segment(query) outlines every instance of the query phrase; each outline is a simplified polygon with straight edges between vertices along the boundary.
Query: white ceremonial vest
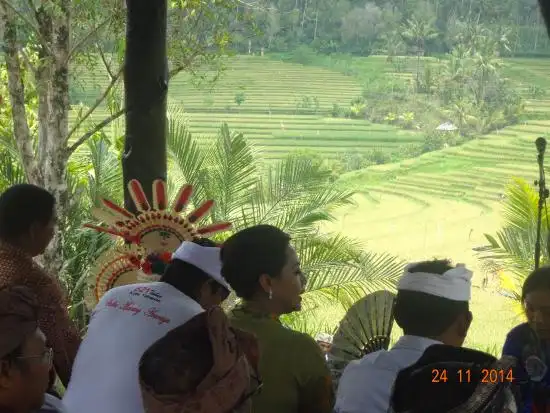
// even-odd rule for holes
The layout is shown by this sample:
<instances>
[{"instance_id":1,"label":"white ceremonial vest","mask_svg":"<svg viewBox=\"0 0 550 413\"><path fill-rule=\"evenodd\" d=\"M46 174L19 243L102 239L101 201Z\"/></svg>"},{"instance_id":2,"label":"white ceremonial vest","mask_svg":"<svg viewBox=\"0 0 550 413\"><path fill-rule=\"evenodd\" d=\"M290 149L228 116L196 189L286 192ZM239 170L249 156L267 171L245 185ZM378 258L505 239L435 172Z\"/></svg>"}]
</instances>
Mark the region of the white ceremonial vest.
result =
<instances>
[{"instance_id":1,"label":"white ceremonial vest","mask_svg":"<svg viewBox=\"0 0 550 413\"><path fill-rule=\"evenodd\" d=\"M367 355L360 360L350 363L345 369L339 382L334 412L339 413L387 413L394 382L399 371L415 363L422 355L426 348L434 344L442 344L441 342L418 336L405 335L401 337L389 351L383 350Z\"/></svg>"},{"instance_id":2,"label":"white ceremonial vest","mask_svg":"<svg viewBox=\"0 0 550 413\"><path fill-rule=\"evenodd\" d=\"M87 334L80 347L75 361L69 385L62 401L68 413L144 413L139 380L138 367L141 356L151 345L171 330L183 324L196 315L204 311L199 304L170 285L162 282L134 284L114 288L106 293L93 311Z\"/></svg>"}]
</instances>

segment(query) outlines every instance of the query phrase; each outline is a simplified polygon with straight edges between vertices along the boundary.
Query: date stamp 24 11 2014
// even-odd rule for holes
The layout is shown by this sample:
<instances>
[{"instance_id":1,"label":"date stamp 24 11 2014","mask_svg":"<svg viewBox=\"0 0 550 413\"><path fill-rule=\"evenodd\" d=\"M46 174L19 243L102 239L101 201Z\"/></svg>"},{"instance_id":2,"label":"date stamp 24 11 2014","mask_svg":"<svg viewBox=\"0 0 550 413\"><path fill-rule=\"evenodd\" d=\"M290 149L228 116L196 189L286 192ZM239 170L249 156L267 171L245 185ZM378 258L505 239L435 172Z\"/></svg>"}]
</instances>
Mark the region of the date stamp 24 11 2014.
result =
<instances>
[{"instance_id":1,"label":"date stamp 24 11 2014","mask_svg":"<svg viewBox=\"0 0 550 413\"><path fill-rule=\"evenodd\" d=\"M449 382L460 383L470 383L474 374L479 375L481 383L497 383L512 382L514 379L512 369L499 369L483 368L478 372L474 372L470 369L461 369L449 371L446 369L432 369L432 383L445 383Z\"/></svg>"}]
</instances>

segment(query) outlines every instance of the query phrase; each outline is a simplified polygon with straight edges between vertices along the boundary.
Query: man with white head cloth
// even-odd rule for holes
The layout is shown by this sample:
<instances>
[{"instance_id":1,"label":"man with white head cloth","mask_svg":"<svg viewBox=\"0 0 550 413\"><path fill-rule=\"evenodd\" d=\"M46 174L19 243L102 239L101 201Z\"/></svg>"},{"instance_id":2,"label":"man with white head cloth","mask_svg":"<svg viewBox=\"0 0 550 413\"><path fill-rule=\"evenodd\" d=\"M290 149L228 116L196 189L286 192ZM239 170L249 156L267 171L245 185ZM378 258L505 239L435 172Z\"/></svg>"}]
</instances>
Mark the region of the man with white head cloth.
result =
<instances>
[{"instance_id":1,"label":"man with white head cloth","mask_svg":"<svg viewBox=\"0 0 550 413\"><path fill-rule=\"evenodd\" d=\"M472 273L462 265L453 266L445 259L411 264L406 267L405 273L398 283L398 291L394 306L395 319L404 334L390 350L371 353L360 360L349 364L344 371L339 383L335 408L335 413L387 413L389 406L392 387L399 371L415 363L429 346L436 344L445 344L460 347L463 343L472 320L472 315L469 309Z\"/></svg>"},{"instance_id":2,"label":"man with white head cloth","mask_svg":"<svg viewBox=\"0 0 550 413\"><path fill-rule=\"evenodd\" d=\"M221 275L220 249L212 242L206 239L200 239L192 242L183 242L173 255L171 261L159 282L126 285L111 289L102 298L94 310L89 325L87 334L78 351L69 385L63 399L68 413L144 413L138 373L139 362L145 350L171 330L185 323L208 308L218 305L229 296L229 286Z\"/></svg>"}]
</instances>

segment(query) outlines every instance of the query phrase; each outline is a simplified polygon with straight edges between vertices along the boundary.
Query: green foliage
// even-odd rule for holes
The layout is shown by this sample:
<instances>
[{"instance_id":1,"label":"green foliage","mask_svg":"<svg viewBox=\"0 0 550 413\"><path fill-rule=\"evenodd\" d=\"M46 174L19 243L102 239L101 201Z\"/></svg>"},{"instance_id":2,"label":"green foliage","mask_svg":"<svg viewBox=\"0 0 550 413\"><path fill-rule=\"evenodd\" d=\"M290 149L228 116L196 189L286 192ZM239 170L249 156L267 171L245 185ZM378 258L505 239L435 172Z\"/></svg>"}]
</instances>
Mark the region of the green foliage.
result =
<instances>
[{"instance_id":1,"label":"green foliage","mask_svg":"<svg viewBox=\"0 0 550 413\"><path fill-rule=\"evenodd\" d=\"M314 114L319 112L320 108L320 104L319 99L315 96L309 96L301 96L301 98L297 99L296 104L296 113L310 114Z\"/></svg>"},{"instance_id":2,"label":"green foliage","mask_svg":"<svg viewBox=\"0 0 550 413\"><path fill-rule=\"evenodd\" d=\"M538 200L538 191L522 179L517 178L507 187L503 208L503 227L493 235L485 234L489 245L480 252L481 259L492 265L498 270L505 270L505 276L501 279L504 289L518 301L520 295L521 287L525 278L534 268L534 252L536 237L536 231ZM541 234L541 265L547 264L550 259L547 241L549 230L549 221L543 216Z\"/></svg>"},{"instance_id":3,"label":"green foliage","mask_svg":"<svg viewBox=\"0 0 550 413\"><path fill-rule=\"evenodd\" d=\"M423 147L423 152L429 152L439 150L444 148L446 144L446 138L445 134L438 131L433 131L426 134Z\"/></svg>"},{"instance_id":4,"label":"green foliage","mask_svg":"<svg viewBox=\"0 0 550 413\"><path fill-rule=\"evenodd\" d=\"M550 45L536 5L528 0L500 2L492 0L474 4L440 0L436 4L427 0L362 2L338 0L334 1L320 0L313 2L290 2L286 0L264 0L244 5L247 13L255 23L254 31L245 31L236 38L236 49L242 53L248 53L250 43L252 53L258 54L262 47L270 52L287 53L297 48L302 49L293 56L293 61L304 64L311 64L316 58L315 53L327 54L348 53L364 56L374 53L387 55L389 61L400 64L399 59L393 59L399 55L434 55L448 52L459 42L469 42L471 38L485 35L475 25L482 25L513 41L508 49L502 49L500 53L511 53L529 55L549 55Z\"/></svg>"},{"instance_id":5,"label":"green foliage","mask_svg":"<svg viewBox=\"0 0 550 413\"><path fill-rule=\"evenodd\" d=\"M198 203L207 199L216 199L216 207L207 219L213 221L228 220L234 223L234 230L261 223L268 223L278 226L291 234L309 279L308 291L305 295L305 313L288 318L289 323L300 320L316 308L336 303L348 304L368 291L383 287L391 287L401 270L401 262L392 256L365 253L359 244L338 234L320 234L319 226L334 219L333 212L341 206L352 203L353 192L341 188L333 182L332 172L323 159L304 153L291 155L277 163L262 164L255 150L240 133L231 132L225 123L221 128L217 137L206 142L191 135L181 108L171 107L168 118L169 191L172 198L181 184L191 182L194 186L193 203ZM76 152L69 164L69 181L70 203L68 213L68 225L65 229L63 281L71 298L70 313L82 329L87 324L87 313L84 305L85 289L95 260L101 253L112 246L112 239L81 227L92 219L90 213L92 207L97 205L101 197L122 203L122 183L120 155L116 137L98 133ZM0 158L0 188L24 180L16 159L12 159L6 143Z\"/></svg>"},{"instance_id":6,"label":"green foliage","mask_svg":"<svg viewBox=\"0 0 550 413\"><path fill-rule=\"evenodd\" d=\"M234 99L235 103L239 106L245 102L246 98L246 96L244 92L239 92L235 94L235 98Z\"/></svg>"},{"instance_id":7,"label":"green foliage","mask_svg":"<svg viewBox=\"0 0 550 413\"><path fill-rule=\"evenodd\" d=\"M194 80L200 82L211 82L217 80L220 70L224 69L223 57L233 54L232 43L236 40L237 31L244 30L253 31L253 23L242 9L240 0L172 0L168 12L168 53L171 65L173 71L183 70L196 75Z\"/></svg>"}]
</instances>

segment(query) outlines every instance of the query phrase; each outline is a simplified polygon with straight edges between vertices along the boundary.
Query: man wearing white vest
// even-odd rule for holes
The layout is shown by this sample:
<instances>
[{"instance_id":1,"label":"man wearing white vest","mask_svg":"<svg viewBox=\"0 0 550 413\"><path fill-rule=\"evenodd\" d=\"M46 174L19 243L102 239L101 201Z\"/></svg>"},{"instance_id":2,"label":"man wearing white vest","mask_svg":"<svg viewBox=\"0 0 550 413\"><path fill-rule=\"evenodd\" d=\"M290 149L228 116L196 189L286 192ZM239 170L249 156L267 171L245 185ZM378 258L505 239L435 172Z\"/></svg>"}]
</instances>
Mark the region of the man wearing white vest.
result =
<instances>
[{"instance_id":1,"label":"man wearing white vest","mask_svg":"<svg viewBox=\"0 0 550 413\"><path fill-rule=\"evenodd\" d=\"M404 334L390 350L374 352L347 366L340 379L334 412L339 413L386 413L389 407L392 387L399 371L415 363L429 346L436 344L445 344L459 347L463 344L473 316L469 310L472 272L466 269L463 265L451 266L448 260L436 260L407 265L404 276L400 279L394 309L396 323L403 329Z\"/></svg>"},{"instance_id":2,"label":"man wearing white vest","mask_svg":"<svg viewBox=\"0 0 550 413\"><path fill-rule=\"evenodd\" d=\"M172 260L159 282L132 284L115 288L106 293L95 308L90 321L87 334L79 349L73 368L71 379L63 400L68 413L144 413L138 375L139 361L145 350L169 331L183 324L206 309L220 304L229 294L229 286L221 275L220 249L211 241L202 239L192 242L183 242L173 255Z\"/></svg>"}]
</instances>

